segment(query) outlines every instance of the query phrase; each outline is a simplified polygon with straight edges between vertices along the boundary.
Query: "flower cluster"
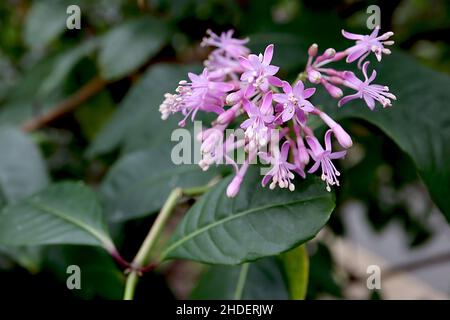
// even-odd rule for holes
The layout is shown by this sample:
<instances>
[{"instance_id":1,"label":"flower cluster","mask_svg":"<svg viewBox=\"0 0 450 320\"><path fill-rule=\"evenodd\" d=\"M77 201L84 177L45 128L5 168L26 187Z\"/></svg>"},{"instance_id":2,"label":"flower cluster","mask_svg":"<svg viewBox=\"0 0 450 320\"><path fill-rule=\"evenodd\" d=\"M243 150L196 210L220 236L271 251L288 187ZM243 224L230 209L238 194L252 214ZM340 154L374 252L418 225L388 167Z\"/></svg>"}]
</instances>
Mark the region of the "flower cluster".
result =
<instances>
[{"instance_id":1,"label":"flower cluster","mask_svg":"<svg viewBox=\"0 0 450 320\"><path fill-rule=\"evenodd\" d=\"M369 36L357 35L343 31L344 37L356 41L355 45L341 52L329 48L322 54L318 56L318 47L314 43L308 50L309 57L306 69L292 85L276 76L280 68L272 64L274 45L268 45L263 54L252 54L246 46L248 39L233 39L233 30L218 35L209 30L201 45L214 47L205 63L205 68L200 75L188 73L189 81L180 81L175 94L167 93L160 107L162 119L167 119L169 115L180 112L185 116L179 123L182 127L190 115L192 121L199 110L217 114L217 118L213 121L211 127L203 129L198 138L201 142L202 158L198 165L205 171L213 164L227 163L234 167L235 175L227 189L227 195L232 198L239 192L240 186L250 165L259 159L270 164L270 168L262 179L262 185L273 189L277 186L293 191L295 174L305 178L305 172L313 173L319 170L329 192L334 185L339 186L339 172L332 161L344 157L347 149L352 146L352 140L348 133L338 123L312 103L310 99L315 93L316 88L306 88L303 80L322 85L332 97L340 99L337 105L341 106L353 99L362 98L369 108L373 109L377 100L384 107L390 106L395 97L386 86L372 84L376 76L375 70L369 77L367 71L369 62L363 62L372 51L380 62L382 55L391 53L383 46L393 44L387 39L392 35L391 31L378 37L378 27ZM359 59L357 68L361 69L365 80L360 80L352 71L339 71L325 65L345 58L349 64ZM310 126L310 117L318 117L329 129L325 132L324 145L318 140ZM227 136L224 131L233 124L239 119L239 126L244 132L241 136L233 134ZM244 159L236 162L230 154L239 149L244 151ZM333 137L344 150L333 152L332 139ZM347 87L357 92L344 97L341 87Z\"/></svg>"}]
</instances>

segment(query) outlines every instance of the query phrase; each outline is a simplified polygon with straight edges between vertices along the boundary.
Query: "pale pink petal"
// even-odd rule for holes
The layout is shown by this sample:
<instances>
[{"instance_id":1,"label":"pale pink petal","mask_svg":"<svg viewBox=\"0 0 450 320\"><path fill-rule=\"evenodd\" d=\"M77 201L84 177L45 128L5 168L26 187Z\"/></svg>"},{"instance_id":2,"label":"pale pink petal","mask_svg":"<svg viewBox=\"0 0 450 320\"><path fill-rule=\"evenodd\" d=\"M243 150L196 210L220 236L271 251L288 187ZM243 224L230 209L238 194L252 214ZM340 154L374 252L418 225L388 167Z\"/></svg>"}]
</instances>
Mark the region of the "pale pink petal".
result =
<instances>
[{"instance_id":1,"label":"pale pink petal","mask_svg":"<svg viewBox=\"0 0 450 320\"><path fill-rule=\"evenodd\" d=\"M317 88L308 88L303 91L303 98L306 99L310 98L315 93L316 89Z\"/></svg>"},{"instance_id":2,"label":"pale pink petal","mask_svg":"<svg viewBox=\"0 0 450 320\"><path fill-rule=\"evenodd\" d=\"M283 162L287 160L289 150L290 146L290 145L289 141L285 141L282 146L281 148L281 152L280 157Z\"/></svg>"},{"instance_id":3,"label":"pale pink petal","mask_svg":"<svg viewBox=\"0 0 450 320\"><path fill-rule=\"evenodd\" d=\"M293 93L292 92L292 88L290 84L286 81L282 81L282 85L283 91L287 94Z\"/></svg>"},{"instance_id":4,"label":"pale pink petal","mask_svg":"<svg viewBox=\"0 0 450 320\"><path fill-rule=\"evenodd\" d=\"M348 151L340 151L338 152L330 153L329 158L332 159L340 159L344 157L345 157L345 156L347 152Z\"/></svg>"},{"instance_id":5,"label":"pale pink petal","mask_svg":"<svg viewBox=\"0 0 450 320\"><path fill-rule=\"evenodd\" d=\"M342 30L342 35L346 38L352 40L361 40L363 39L363 35L360 35L348 32L344 30Z\"/></svg>"},{"instance_id":6,"label":"pale pink petal","mask_svg":"<svg viewBox=\"0 0 450 320\"><path fill-rule=\"evenodd\" d=\"M327 151L331 151L331 135L333 131L330 128L326 133L324 138L325 142L325 148Z\"/></svg>"},{"instance_id":7,"label":"pale pink petal","mask_svg":"<svg viewBox=\"0 0 450 320\"><path fill-rule=\"evenodd\" d=\"M373 110L375 106L375 102L373 98L370 96L366 94L364 94L363 97L368 107L372 110Z\"/></svg>"},{"instance_id":8,"label":"pale pink petal","mask_svg":"<svg viewBox=\"0 0 450 320\"><path fill-rule=\"evenodd\" d=\"M339 100L338 105L340 107L352 100L357 99L361 96L360 95L359 93L355 93L355 94L345 96L341 99Z\"/></svg>"},{"instance_id":9,"label":"pale pink petal","mask_svg":"<svg viewBox=\"0 0 450 320\"><path fill-rule=\"evenodd\" d=\"M269 65L272 59L273 55L274 46L275 45L271 44L267 46L264 53L263 64L265 65Z\"/></svg>"}]
</instances>

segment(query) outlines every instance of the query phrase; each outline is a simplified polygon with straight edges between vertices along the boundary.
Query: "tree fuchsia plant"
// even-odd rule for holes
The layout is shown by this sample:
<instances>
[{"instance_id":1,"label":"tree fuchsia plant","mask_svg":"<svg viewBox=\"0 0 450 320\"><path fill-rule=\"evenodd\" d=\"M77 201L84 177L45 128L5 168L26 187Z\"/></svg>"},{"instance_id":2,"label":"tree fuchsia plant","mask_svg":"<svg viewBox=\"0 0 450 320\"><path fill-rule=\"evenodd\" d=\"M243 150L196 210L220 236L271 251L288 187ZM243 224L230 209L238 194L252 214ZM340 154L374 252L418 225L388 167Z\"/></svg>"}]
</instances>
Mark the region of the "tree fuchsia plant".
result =
<instances>
[{"instance_id":1,"label":"tree fuchsia plant","mask_svg":"<svg viewBox=\"0 0 450 320\"><path fill-rule=\"evenodd\" d=\"M293 191L295 187L293 181L295 174L305 178L305 172L312 173L321 170L321 178L326 184L326 189L331 192L331 186L339 186L339 173L332 161L346 156L346 150L352 146L352 139L343 127L309 100L316 93L316 88L305 88L305 81L321 85L333 98L340 99L338 103L339 107L354 99L362 99L372 111L375 107L375 101L379 102L384 108L390 106L395 97L385 85L373 84L377 74L375 70L368 76L369 62L365 60L370 53L374 53L379 62L384 54L390 54L390 50L384 47L394 43L389 39L394 33L388 32L378 37L379 28L375 28L370 35L359 35L342 31L344 38L357 41L354 45L340 52L330 47L318 56L318 44L311 45L308 51L308 60L305 70L292 85L276 76L280 67L271 64L275 48L273 44L268 45L263 54L252 54L245 45L249 39L234 39L232 30L219 35L207 30L208 37L203 38L201 45L215 47L204 64L205 68L200 75L188 73L190 82L184 80L180 82L175 94L167 93L160 107L162 119L166 119L172 114L181 112L185 117L178 124L184 126L189 116L193 121L199 111L214 113L218 115L211 127L203 130L200 135L202 158L198 165L205 171L212 165L224 162L233 166L235 170L235 176L228 186L227 191L228 198L236 196L250 164L258 158L271 164L271 168L262 179L262 185L273 189L277 186ZM318 116L330 129L325 133L324 146L318 140L310 126L311 116ZM357 62L358 69L362 71L365 80L360 79L352 71L335 69L327 65L345 58L347 63ZM233 134L225 138L225 130L236 119L246 134L238 140ZM228 154L239 148L244 148L246 156L245 161L239 166ZM344 150L334 151L332 145L332 135ZM357 92L343 97L343 91L345 87Z\"/></svg>"}]
</instances>

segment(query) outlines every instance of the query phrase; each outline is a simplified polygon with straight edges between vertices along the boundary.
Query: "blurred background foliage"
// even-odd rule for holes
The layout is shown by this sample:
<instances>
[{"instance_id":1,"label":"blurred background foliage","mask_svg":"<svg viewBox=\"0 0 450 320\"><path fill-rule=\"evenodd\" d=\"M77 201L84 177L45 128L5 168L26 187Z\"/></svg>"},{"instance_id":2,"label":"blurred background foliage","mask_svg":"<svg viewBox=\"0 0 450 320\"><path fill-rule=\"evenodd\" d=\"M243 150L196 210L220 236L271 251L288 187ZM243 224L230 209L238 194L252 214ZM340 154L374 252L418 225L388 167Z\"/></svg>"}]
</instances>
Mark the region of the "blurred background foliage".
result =
<instances>
[{"instance_id":1,"label":"blurred background foliage","mask_svg":"<svg viewBox=\"0 0 450 320\"><path fill-rule=\"evenodd\" d=\"M395 31L396 47L416 58L404 62L405 67L411 61L443 73L450 73L450 2L443 0L343 1L249 0L93 0L3 0L0 5L0 168L5 171L17 169L23 173L14 190L5 187L8 176L0 171L0 204L13 203L47 186L49 181L82 180L99 190L105 207L109 208L113 236L125 258L132 259L154 218L147 214L158 209L167 189L155 194L144 208L137 208L135 198L123 199L134 181L126 181L123 190L110 192L107 184L113 172L120 172L125 163L146 159L141 165L150 169L160 160L145 155L147 148L155 148L168 141L170 132L176 125L176 119L162 124L157 110L165 92L172 91L188 70L199 70L201 62L209 53L198 45L208 28L218 32L234 28L238 36L250 36L250 48L258 52L268 43L276 43L274 63L280 66L282 76L293 80L306 63L306 50L311 43L318 43L322 49L332 47L343 49L348 45L339 34L342 28L364 32L368 5L377 4L381 7L382 29ZM346 162L342 163L343 186L336 191L337 207L326 231L328 236L310 245L311 271L307 298L345 297L344 288L351 279L351 274L338 274L326 240L335 235L347 235L342 218L349 202L357 202L363 206L367 221L373 230L382 231L393 221L399 221L412 249L426 244L435 235L428 222L431 214L438 209L431 198L419 175L424 172L424 180L429 184L428 170L404 151L410 150L392 139L393 135L356 115L344 120L344 127L349 128L356 143ZM55 246L49 247L0 248L0 283L9 296L57 298L121 298L124 284L123 274L110 257L100 249L80 246ZM143 278L138 288L137 298L185 298L191 296L195 298L232 298L227 286L238 275L235 267L211 267L196 287L203 268L188 262L176 261ZM287 298L287 289L276 258L266 258L251 266L244 298ZM65 266L78 263L83 271L83 290L67 291ZM81 30L67 30L66 25L66 7L78 3L82 12ZM443 136L444 154L448 155L448 122L447 131L435 133ZM429 117L426 104L412 110L423 110L423 114L410 114L411 117ZM398 77L400 86L416 74L413 68L406 78ZM391 63L383 72L394 72L397 64ZM32 162L32 167L21 166L22 159ZM426 77L415 80L425 82L433 80ZM448 114L448 101L441 101L439 106L446 105ZM182 176L183 181L199 178ZM450 167L444 156L442 166Z\"/></svg>"}]
</instances>

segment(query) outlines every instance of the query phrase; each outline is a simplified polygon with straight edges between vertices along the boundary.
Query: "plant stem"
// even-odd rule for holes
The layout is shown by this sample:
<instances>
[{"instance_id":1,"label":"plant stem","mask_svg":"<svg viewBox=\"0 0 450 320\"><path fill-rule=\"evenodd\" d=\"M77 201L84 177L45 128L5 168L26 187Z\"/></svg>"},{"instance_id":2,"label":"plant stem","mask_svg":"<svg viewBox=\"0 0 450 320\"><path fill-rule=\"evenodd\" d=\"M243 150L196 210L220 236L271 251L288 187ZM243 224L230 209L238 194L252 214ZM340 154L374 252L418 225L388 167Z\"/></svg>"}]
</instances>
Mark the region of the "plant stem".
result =
<instances>
[{"instance_id":1,"label":"plant stem","mask_svg":"<svg viewBox=\"0 0 450 320\"><path fill-rule=\"evenodd\" d=\"M178 201L181 197L183 193L181 188L176 188L171 191L158 216L136 255L131 264L132 269L127 279L124 296L124 300L133 300L135 289L138 281L139 271L145 264L149 254L154 247L156 242Z\"/></svg>"},{"instance_id":2,"label":"plant stem","mask_svg":"<svg viewBox=\"0 0 450 320\"><path fill-rule=\"evenodd\" d=\"M128 276L126 282L124 296L123 300L133 300L134 295L136 286L138 281L138 276L137 272L133 271Z\"/></svg>"},{"instance_id":3,"label":"plant stem","mask_svg":"<svg viewBox=\"0 0 450 320\"><path fill-rule=\"evenodd\" d=\"M246 281L249 267L249 263L244 263L241 268L237 284L234 297L234 300L240 300L242 297Z\"/></svg>"},{"instance_id":4,"label":"plant stem","mask_svg":"<svg viewBox=\"0 0 450 320\"><path fill-rule=\"evenodd\" d=\"M200 186L183 189L183 195L190 197L193 197L201 195L205 193L210 187L209 185L203 185L205 186Z\"/></svg>"},{"instance_id":5,"label":"plant stem","mask_svg":"<svg viewBox=\"0 0 450 320\"><path fill-rule=\"evenodd\" d=\"M62 102L51 108L49 112L32 119L22 124L21 129L25 132L30 132L38 129L44 126L50 122L69 112L73 110L79 106L93 96L102 90L107 85L107 81L100 77L96 77L90 81L82 87L75 93Z\"/></svg>"},{"instance_id":6,"label":"plant stem","mask_svg":"<svg viewBox=\"0 0 450 320\"><path fill-rule=\"evenodd\" d=\"M202 195L205 193L221 179L221 177L217 176L205 185L192 187L188 188L184 188L182 191L184 196L193 197Z\"/></svg>"}]
</instances>

